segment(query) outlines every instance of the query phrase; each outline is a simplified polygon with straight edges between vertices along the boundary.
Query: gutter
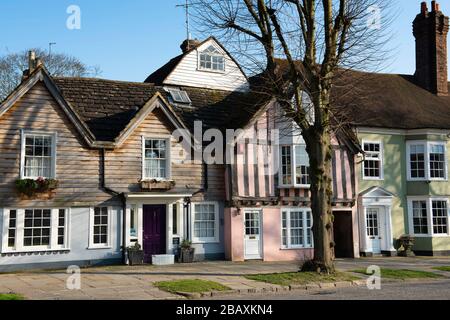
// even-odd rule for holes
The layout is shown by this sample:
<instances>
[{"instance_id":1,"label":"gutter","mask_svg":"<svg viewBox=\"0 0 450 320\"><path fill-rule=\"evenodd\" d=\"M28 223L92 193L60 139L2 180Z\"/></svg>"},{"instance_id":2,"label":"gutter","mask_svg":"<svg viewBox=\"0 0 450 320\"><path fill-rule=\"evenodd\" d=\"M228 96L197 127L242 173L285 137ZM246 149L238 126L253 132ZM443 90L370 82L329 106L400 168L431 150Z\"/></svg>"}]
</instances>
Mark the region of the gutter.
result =
<instances>
[{"instance_id":1,"label":"gutter","mask_svg":"<svg viewBox=\"0 0 450 320\"><path fill-rule=\"evenodd\" d=\"M103 147L100 151L101 165L101 173L100 177L101 181L101 189L113 196L119 197L122 203L122 215L123 213L122 220L122 261L125 265L127 261L126 252L126 197L125 193L121 193L114 190L106 186L105 169L105 150Z\"/></svg>"}]
</instances>

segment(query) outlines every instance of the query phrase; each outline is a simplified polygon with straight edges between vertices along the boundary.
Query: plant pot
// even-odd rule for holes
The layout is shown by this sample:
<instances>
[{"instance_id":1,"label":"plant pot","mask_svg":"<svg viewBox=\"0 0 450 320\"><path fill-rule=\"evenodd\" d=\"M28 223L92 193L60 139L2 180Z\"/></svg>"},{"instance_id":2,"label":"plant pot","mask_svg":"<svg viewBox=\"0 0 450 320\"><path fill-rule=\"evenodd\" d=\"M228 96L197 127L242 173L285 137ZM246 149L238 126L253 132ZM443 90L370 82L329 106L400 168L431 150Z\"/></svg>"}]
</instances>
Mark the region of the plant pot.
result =
<instances>
[{"instance_id":1,"label":"plant pot","mask_svg":"<svg viewBox=\"0 0 450 320\"><path fill-rule=\"evenodd\" d=\"M195 248L182 248L180 251L180 262L183 263L190 263L194 262L194 260Z\"/></svg>"},{"instance_id":2,"label":"plant pot","mask_svg":"<svg viewBox=\"0 0 450 320\"><path fill-rule=\"evenodd\" d=\"M415 239L413 236L407 235L405 235L399 238L400 245L404 249L400 251L398 253L399 256L408 257L414 257L415 255L412 249L413 245L414 246Z\"/></svg>"},{"instance_id":3,"label":"plant pot","mask_svg":"<svg viewBox=\"0 0 450 320\"><path fill-rule=\"evenodd\" d=\"M144 262L144 251L142 250L128 250L128 258L129 264L130 266L137 265L142 265Z\"/></svg>"}]
</instances>

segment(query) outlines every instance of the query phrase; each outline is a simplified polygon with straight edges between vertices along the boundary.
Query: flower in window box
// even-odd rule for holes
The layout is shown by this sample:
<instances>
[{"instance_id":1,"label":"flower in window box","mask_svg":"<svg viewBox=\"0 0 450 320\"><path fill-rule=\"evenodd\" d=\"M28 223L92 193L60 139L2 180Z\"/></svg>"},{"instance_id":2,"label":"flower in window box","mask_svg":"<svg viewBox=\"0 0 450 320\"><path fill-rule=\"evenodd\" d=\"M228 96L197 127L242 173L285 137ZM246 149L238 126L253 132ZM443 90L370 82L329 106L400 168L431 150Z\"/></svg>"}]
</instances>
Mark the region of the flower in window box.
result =
<instances>
[{"instance_id":1,"label":"flower in window box","mask_svg":"<svg viewBox=\"0 0 450 320\"><path fill-rule=\"evenodd\" d=\"M26 198L31 199L35 197L39 199L45 199L45 200L53 198L54 193L53 191L58 188L59 182L54 179L47 179L40 177L35 180L33 179L20 179L16 181L16 190L21 196Z\"/></svg>"}]
</instances>

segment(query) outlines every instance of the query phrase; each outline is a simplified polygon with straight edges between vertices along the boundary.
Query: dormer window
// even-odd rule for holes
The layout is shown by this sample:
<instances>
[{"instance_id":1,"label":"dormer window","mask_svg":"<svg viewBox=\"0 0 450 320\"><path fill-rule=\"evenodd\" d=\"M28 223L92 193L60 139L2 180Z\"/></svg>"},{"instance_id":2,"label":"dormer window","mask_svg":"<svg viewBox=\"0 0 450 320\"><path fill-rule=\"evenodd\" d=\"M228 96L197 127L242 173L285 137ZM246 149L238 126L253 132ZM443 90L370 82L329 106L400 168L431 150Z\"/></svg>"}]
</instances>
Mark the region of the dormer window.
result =
<instances>
[{"instance_id":1,"label":"dormer window","mask_svg":"<svg viewBox=\"0 0 450 320\"><path fill-rule=\"evenodd\" d=\"M174 103L190 104L191 102L191 101L187 92L183 90L171 88L172 89L168 89L169 92Z\"/></svg>"},{"instance_id":2,"label":"dormer window","mask_svg":"<svg viewBox=\"0 0 450 320\"><path fill-rule=\"evenodd\" d=\"M224 72L225 70L225 59L223 55L213 46L212 45L207 48L207 49L200 53L199 58L199 69L202 70L218 72Z\"/></svg>"}]
</instances>

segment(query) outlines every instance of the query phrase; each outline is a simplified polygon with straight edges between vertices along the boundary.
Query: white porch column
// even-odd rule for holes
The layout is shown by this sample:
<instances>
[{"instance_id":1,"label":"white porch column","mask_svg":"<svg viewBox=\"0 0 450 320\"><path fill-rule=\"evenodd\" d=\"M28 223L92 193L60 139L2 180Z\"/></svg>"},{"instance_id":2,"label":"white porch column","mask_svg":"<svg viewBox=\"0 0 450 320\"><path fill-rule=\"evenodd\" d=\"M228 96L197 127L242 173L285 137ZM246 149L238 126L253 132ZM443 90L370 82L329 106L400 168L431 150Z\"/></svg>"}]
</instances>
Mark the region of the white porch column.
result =
<instances>
[{"instance_id":1,"label":"white porch column","mask_svg":"<svg viewBox=\"0 0 450 320\"><path fill-rule=\"evenodd\" d=\"M386 241L386 251L392 252L396 251L393 245L392 223L392 212L391 206L385 206L386 227L386 237L385 235Z\"/></svg>"},{"instance_id":2,"label":"white porch column","mask_svg":"<svg viewBox=\"0 0 450 320\"><path fill-rule=\"evenodd\" d=\"M367 207L363 205L362 216L361 218L362 222L361 227L362 225L362 229L360 233L361 242L362 248L361 248L364 253L368 252L372 252L372 245L370 241L368 241L367 232Z\"/></svg>"}]
</instances>

